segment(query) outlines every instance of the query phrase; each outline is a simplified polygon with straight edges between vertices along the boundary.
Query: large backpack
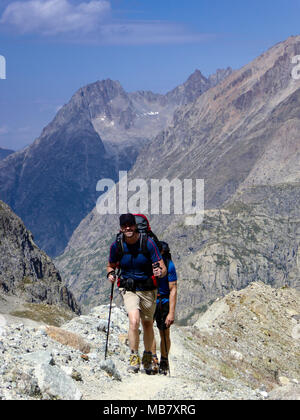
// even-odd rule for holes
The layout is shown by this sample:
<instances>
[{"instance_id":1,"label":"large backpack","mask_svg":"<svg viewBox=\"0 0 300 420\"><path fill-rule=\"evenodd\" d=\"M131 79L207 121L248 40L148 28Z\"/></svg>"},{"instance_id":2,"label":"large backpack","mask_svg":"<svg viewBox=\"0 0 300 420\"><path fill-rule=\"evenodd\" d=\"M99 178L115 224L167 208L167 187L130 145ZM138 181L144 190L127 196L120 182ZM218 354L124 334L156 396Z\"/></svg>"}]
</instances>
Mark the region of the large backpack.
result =
<instances>
[{"instance_id":1,"label":"large backpack","mask_svg":"<svg viewBox=\"0 0 300 420\"><path fill-rule=\"evenodd\" d=\"M143 253L147 258L149 255L147 244L148 238L150 238L154 241L157 246L159 250L161 250L161 246L160 242L157 237L152 231L148 220L146 216L142 214L134 214L138 231L140 234L140 247ZM119 232L116 237L116 240L118 252L118 260L120 261L124 253L124 236L122 232Z\"/></svg>"},{"instance_id":2,"label":"large backpack","mask_svg":"<svg viewBox=\"0 0 300 420\"><path fill-rule=\"evenodd\" d=\"M165 263L168 272L169 267L169 264L172 259L171 252L168 243L161 241L160 244L160 251L164 251L162 257Z\"/></svg>"}]
</instances>

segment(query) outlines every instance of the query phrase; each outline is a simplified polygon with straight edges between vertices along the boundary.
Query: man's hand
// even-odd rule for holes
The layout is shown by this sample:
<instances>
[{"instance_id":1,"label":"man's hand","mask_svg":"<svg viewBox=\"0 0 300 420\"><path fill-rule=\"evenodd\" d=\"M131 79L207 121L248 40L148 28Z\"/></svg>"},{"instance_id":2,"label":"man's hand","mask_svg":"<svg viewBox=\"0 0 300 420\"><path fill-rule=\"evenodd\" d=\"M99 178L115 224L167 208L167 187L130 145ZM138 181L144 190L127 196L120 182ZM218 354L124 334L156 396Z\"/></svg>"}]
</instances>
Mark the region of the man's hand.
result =
<instances>
[{"instance_id":1,"label":"man's hand","mask_svg":"<svg viewBox=\"0 0 300 420\"><path fill-rule=\"evenodd\" d=\"M114 283L116 280L116 275L115 270L110 270L109 272L108 270L107 276L108 280L112 283Z\"/></svg>"},{"instance_id":2,"label":"man's hand","mask_svg":"<svg viewBox=\"0 0 300 420\"><path fill-rule=\"evenodd\" d=\"M110 282L113 283L116 281L116 277L117 263L108 263L107 268L106 266L107 273L107 277Z\"/></svg>"},{"instance_id":3,"label":"man's hand","mask_svg":"<svg viewBox=\"0 0 300 420\"><path fill-rule=\"evenodd\" d=\"M161 277L162 273L162 268L161 268L159 263L158 262L154 264L153 265L153 275L156 277Z\"/></svg>"},{"instance_id":4,"label":"man's hand","mask_svg":"<svg viewBox=\"0 0 300 420\"><path fill-rule=\"evenodd\" d=\"M175 316L173 314L169 313L167 317L166 316L165 324L168 329L174 322L175 318Z\"/></svg>"}]
</instances>

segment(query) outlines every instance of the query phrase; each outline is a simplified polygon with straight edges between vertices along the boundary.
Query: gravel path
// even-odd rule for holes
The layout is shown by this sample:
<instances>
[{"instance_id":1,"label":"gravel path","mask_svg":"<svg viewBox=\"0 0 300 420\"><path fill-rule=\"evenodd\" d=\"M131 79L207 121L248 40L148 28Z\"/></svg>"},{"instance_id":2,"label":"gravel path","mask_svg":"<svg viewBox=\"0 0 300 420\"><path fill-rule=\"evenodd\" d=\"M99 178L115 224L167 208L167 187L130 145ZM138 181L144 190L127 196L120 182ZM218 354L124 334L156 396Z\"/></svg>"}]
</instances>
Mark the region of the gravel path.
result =
<instances>
[{"instance_id":1,"label":"gravel path","mask_svg":"<svg viewBox=\"0 0 300 420\"><path fill-rule=\"evenodd\" d=\"M299 334L300 316L299 293L292 289L275 290L258 282L243 291L231 293L223 299L216 301L194 326L184 327L173 325L171 329L170 376L155 375L149 376L142 372L135 374L127 372L130 350L126 343L128 320L125 309L113 305L107 360L104 360L109 307L104 305L93 308L89 314L74 318L56 329L43 324L0 314L0 400L74 399L106 401L119 400L176 400L254 400L277 399L300 399L300 372L297 357L299 353ZM143 351L143 337L141 332L140 341L140 356ZM158 331L155 327L155 334L158 339Z\"/></svg>"}]
</instances>

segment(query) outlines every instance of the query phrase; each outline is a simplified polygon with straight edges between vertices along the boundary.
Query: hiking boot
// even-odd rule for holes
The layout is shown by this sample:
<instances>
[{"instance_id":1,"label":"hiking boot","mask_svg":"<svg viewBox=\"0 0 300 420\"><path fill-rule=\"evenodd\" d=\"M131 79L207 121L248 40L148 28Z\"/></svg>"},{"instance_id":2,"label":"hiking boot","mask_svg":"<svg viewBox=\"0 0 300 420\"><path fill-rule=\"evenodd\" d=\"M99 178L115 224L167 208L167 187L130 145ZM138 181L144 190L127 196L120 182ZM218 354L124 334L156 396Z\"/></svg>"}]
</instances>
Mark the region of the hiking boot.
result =
<instances>
[{"instance_id":1,"label":"hiking boot","mask_svg":"<svg viewBox=\"0 0 300 420\"><path fill-rule=\"evenodd\" d=\"M157 374L159 371L159 363L158 359L156 355L153 355L152 360L152 374Z\"/></svg>"},{"instance_id":2,"label":"hiking boot","mask_svg":"<svg viewBox=\"0 0 300 420\"><path fill-rule=\"evenodd\" d=\"M144 351L143 355L142 362L144 369L145 373L149 375L153 374L153 371L152 366L153 368L152 359L152 353L150 352L146 352Z\"/></svg>"},{"instance_id":3,"label":"hiking boot","mask_svg":"<svg viewBox=\"0 0 300 420\"><path fill-rule=\"evenodd\" d=\"M169 366L168 359L166 359L162 358L160 362L159 369L159 374L162 374L167 375L167 374L169 370Z\"/></svg>"},{"instance_id":4,"label":"hiking boot","mask_svg":"<svg viewBox=\"0 0 300 420\"><path fill-rule=\"evenodd\" d=\"M140 358L138 354L134 353L133 352L130 356L129 362L129 366L127 370L130 373L138 373L138 372L140 368Z\"/></svg>"}]
</instances>

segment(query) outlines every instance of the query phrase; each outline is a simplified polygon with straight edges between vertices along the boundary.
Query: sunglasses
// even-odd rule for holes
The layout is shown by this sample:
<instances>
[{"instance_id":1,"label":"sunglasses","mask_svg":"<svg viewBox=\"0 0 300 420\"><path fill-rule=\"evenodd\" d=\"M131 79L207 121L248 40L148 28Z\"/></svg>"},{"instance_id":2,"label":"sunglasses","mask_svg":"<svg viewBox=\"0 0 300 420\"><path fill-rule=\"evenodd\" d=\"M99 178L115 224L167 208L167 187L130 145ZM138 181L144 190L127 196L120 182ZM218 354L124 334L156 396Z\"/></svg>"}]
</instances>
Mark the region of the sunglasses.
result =
<instances>
[{"instance_id":1,"label":"sunglasses","mask_svg":"<svg viewBox=\"0 0 300 420\"><path fill-rule=\"evenodd\" d=\"M131 225L127 224L126 225L122 225L121 228L123 230L127 228L135 228L135 225Z\"/></svg>"}]
</instances>

